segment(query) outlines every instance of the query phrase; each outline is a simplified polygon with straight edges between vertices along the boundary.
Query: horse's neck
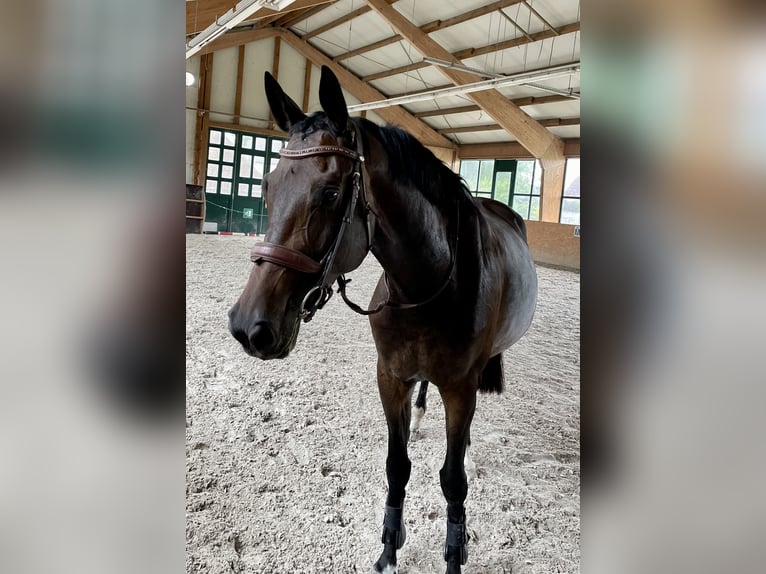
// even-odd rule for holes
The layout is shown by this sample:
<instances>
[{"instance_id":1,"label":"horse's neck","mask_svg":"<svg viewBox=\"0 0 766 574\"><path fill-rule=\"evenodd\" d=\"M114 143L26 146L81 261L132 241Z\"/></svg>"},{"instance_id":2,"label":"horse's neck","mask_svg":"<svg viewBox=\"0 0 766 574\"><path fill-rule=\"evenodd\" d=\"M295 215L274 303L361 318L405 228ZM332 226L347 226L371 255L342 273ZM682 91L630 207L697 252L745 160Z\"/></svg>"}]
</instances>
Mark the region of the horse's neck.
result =
<instances>
[{"instance_id":1,"label":"horse's neck","mask_svg":"<svg viewBox=\"0 0 766 574\"><path fill-rule=\"evenodd\" d=\"M377 215L372 250L373 254L387 273L393 296L402 302L415 302L426 298L439 288L449 272L451 258L447 218L415 188L393 181L387 170L376 174L371 179L370 197L373 210Z\"/></svg>"}]
</instances>

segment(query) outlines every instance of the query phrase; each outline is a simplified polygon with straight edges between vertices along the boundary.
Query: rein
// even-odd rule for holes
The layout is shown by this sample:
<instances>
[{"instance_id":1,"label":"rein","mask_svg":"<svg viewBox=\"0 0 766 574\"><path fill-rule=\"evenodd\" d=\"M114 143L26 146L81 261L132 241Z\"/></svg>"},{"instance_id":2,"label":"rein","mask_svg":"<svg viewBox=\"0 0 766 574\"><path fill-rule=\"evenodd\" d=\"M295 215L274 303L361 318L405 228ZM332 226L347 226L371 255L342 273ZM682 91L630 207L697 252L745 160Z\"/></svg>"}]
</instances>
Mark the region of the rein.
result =
<instances>
[{"instance_id":1,"label":"rein","mask_svg":"<svg viewBox=\"0 0 766 574\"><path fill-rule=\"evenodd\" d=\"M339 231L331 247L322 259L318 261L299 251L280 245L268 242L259 242L251 249L251 261L257 265L265 261L306 274L322 273L319 280L308 292L301 303L298 319L308 322L313 318L314 314L328 302L333 293L332 282L326 282L347 227L351 223L358 199L364 202L367 234L367 253L371 249L373 232L370 217L372 210L367 200L362 173L362 165L365 161L361 135L357 126L352 123L358 150L354 150L337 145L325 145L296 150L292 150L284 148L279 151L281 157L296 160L319 155L341 155L354 160L353 187L346 212L343 217ZM384 283L386 290L386 297L374 309L366 310L350 300L346 294L346 285L352 281L341 274L337 278L338 290L344 302L355 312L362 315L371 315L381 312L386 306L398 309L411 309L430 303L442 293L450 282L454 270L459 230L459 209L458 207L455 240L451 252L449 271L446 278L437 291L425 300L415 303L399 303L391 301L388 276L384 271Z\"/></svg>"}]
</instances>

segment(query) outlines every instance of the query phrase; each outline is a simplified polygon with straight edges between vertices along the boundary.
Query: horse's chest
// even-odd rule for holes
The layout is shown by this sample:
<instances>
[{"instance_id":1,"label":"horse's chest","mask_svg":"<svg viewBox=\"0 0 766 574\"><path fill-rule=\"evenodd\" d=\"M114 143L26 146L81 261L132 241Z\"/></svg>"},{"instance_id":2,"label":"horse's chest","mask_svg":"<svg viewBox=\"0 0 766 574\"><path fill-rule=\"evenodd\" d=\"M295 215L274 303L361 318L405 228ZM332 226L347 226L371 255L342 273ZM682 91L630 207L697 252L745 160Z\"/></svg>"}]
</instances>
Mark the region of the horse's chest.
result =
<instances>
[{"instance_id":1,"label":"horse's chest","mask_svg":"<svg viewBox=\"0 0 766 574\"><path fill-rule=\"evenodd\" d=\"M430 380L434 382L463 376L470 370L472 361L472 351L470 343L457 335L449 328L418 325L416 320L393 327L377 328L373 325L373 332L379 359L390 373L403 380Z\"/></svg>"}]
</instances>

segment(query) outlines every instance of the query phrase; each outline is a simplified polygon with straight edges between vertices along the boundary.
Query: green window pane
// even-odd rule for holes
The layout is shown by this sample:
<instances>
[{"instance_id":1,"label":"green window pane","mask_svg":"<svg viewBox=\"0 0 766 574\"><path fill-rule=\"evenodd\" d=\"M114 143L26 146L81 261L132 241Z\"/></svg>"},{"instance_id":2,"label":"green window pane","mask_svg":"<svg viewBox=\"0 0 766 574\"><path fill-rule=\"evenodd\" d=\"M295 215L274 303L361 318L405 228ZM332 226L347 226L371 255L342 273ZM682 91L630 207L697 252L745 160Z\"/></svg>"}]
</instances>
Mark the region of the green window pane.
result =
<instances>
[{"instance_id":1,"label":"green window pane","mask_svg":"<svg viewBox=\"0 0 766 574\"><path fill-rule=\"evenodd\" d=\"M488 160L486 161L481 161L479 176L478 191L485 192L491 192L492 187L494 164L494 160Z\"/></svg>"},{"instance_id":2,"label":"green window pane","mask_svg":"<svg viewBox=\"0 0 766 574\"><path fill-rule=\"evenodd\" d=\"M209 147L208 155L208 159L214 161L218 161L220 158L220 148L212 146Z\"/></svg>"},{"instance_id":3,"label":"green window pane","mask_svg":"<svg viewBox=\"0 0 766 574\"><path fill-rule=\"evenodd\" d=\"M562 223L576 225L580 225L580 202L579 198L564 198L562 201L562 205L560 221Z\"/></svg>"},{"instance_id":4,"label":"green window pane","mask_svg":"<svg viewBox=\"0 0 766 574\"><path fill-rule=\"evenodd\" d=\"M477 186L479 170L479 161L475 160L465 160L461 162L460 170L460 174L464 179L469 190L473 191L477 191Z\"/></svg>"},{"instance_id":5,"label":"green window pane","mask_svg":"<svg viewBox=\"0 0 766 574\"><path fill-rule=\"evenodd\" d=\"M210 133L209 138L209 142L213 144L220 144L221 142L221 132L217 130L211 130Z\"/></svg>"},{"instance_id":6,"label":"green window pane","mask_svg":"<svg viewBox=\"0 0 766 574\"><path fill-rule=\"evenodd\" d=\"M531 199L529 219L530 220L540 221L540 196L532 196Z\"/></svg>"},{"instance_id":7,"label":"green window pane","mask_svg":"<svg viewBox=\"0 0 766 574\"><path fill-rule=\"evenodd\" d=\"M283 145L283 144L282 140L276 140L276 139L271 141L271 151L276 153L277 152L282 149Z\"/></svg>"},{"instance_id":8,"label":"green window pane","mask_svg":"<svg viewBox=\"0 0 766 574\"><path fill-rule=\"evenodd\" d=\"M213 193L213 194L217 193L217 181L215 180L206 180L206 184L205 189L206 193Z\"/></svg>"},{"instance_id":9,"label":"green window pane","mask_svg":"<svg viewBox=\"0 0 766 574\"><path fill-rule=\"evenodd\" d=\"M232 149L224 149L223 154L223 162L229 163L233 163L234 161L234 150Z\"/></svg>"},{"instance_id":10,"label":"green window pane","mask_svg":"<svg viewBox=\"0 0 766 574\"><path fill-rule=\"evenodd\" d=\"M265 151L266 147L266 138L258 137L256 137L255 142L255 149L261 151Z\"/></svg>"},{"instance_id":11,"label":"green window pane","mask_svg":"<svg viewBox=\"0 0 766 574\"><path fill-rule=\"evenodd\" d=\"M528 196L514 196L512 208L515 211L525 219L529 219L530 197Z\"/></svg>"},{"instance_id":12,"label":"green window pane","mask_svg":"<svg viewBox=\"0 0 766 574\"><path fill-rule=\"evenodd\" d=\"M231 182L222 181L220 185L220 193L223 195L231 195L231 186L232 186Z\"/></svg>"},{"instance_id":13,"label":"green window pane","mask_svg":"<svg viewBox=\"0 0 766 574\"><path fill-rule=\"evenodd\" d=\"M241 147L245 149L252 149L253 143L253 137L251 136L243 135L241 142Z\"/></svg>"},{"instance_id":14,"label":"green window pane","mask_svg":"<svg viewBox=\"0 0 766 574\"><path fill-rule=\"evenodd\" d=\"M239 196L243 196L247 197L249 194L249 186L248 184L240 183L239 185L238 183L237 194Z\"/></svg>"},{"instance_id":15,"label":"green window pane","mask_svg":"<svg viewBox=\"0 0 766 574\"><path fill-rule=\"evenodd\" d=\"M535 162L531 160L529 161L525 161L519 160L517 164L516 178L514 188L514 194L530 194L532 186L534 167Z\"/></svg>"},{"instance_id":16,"label":"green window pane","mask_svg":"<svg viewBox=\"0 0 766 574\"><path fill-rule=\"evenodd\" d=\"M233 166L225 165L223 165L221 169L221 177L225 179L232 179L233 175Z\"/></svg>"},{"instance_id":17,"label":"green window pane","mask_svg":"<svg viewBox=\"0 0 766 574\"><path fill-rule=\"evenodd\" d=\"M235 145L236 139L236 134L233 132L224 132L224 145L233 147Z\"/></svg>"},{"instance_id":18,"label":"green window pane","mask_svg":"<svg viewBox=\"0 0 766 574\"><path fill-rule=\"evenodd\" d=\"M209 165L208 163L207 175L210 177L218 177L219 173L219 166L218 164L210 163Z\"/></svg>"},{"instance_id":19,"label":"green window pane","mask_svg":"<svg viewBox=\"0 0 766 574\"><path fill-rule=\"evenodd\" d=\"M494 198L499 201L507 205L509 204L510 191L512 175L512 172L499 172L496 174Z\"/></svg>"}]
</instances>

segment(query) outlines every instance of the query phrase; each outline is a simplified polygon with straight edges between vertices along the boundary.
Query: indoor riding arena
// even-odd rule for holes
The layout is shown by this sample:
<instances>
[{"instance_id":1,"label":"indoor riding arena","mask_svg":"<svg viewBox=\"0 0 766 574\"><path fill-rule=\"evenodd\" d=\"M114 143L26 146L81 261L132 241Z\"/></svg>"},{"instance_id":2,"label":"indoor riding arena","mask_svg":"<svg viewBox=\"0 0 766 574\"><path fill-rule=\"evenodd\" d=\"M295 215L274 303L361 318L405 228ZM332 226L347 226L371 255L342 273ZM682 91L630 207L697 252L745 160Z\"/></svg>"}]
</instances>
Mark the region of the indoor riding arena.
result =
<instances>
[{"instance_id":1,"label":"indoor riding arena","mask_svg":"<svg viewBox=\"0 0 766 574\"><path fill-rule=\"evenodd\" d=\"M295 0L255 1L187 0L186 279L187 283L186 482L186 573L400 572L404 573L575 573L580 571L580 17L579 0ZM374 291L385 270L389 288L381 317L427 316L463 282L483 286L462 299L488 333L506 320L480 321L480 315L523 292L523 261L533 261L537 279L534 315L523 336L486 336L513 345L502 351L503 393L478 393L470 431L470 458L459 449L458 487L441 488L455 465L444 461L455 420L444 415L450 397L435 379L429 386L425 414L405 445L411 466L401 521L391 521L391 467L387 478L391 418L378 377L379 356L373 336L386 331L389 341L413 332L407 322L380 330L380 319L360 315L345 303L337 288L323 307L316 309L319 294L327 296L325 277L345 273L347 297L367 311L383 301ZM282 336L275 322L260 321L242 338L233 325L246 303L265 309L286 283L294 286L296 320L287 323L285 352L269 354L262 349ZM429 341L441 341L456 305L444 304L433 332L400 354L429 365ZM391 313L402 292L397 265L422 274L421 299ZM382 180L408 187L414 209L387 213ZM409 151L427 148L435 157L392 152L372 135L391 132ZM453 493L467 480L464 522L455 523ZM512 234L520 250L503 259L504 247L486 247ZM504 232L467 233L483 217ZM413 234L396 241L387 246L397 219ZM392 551L406 528L406 542L396 550L395 568L379 553ZM329 247L306 253L313 232ZM506 268L511 281L503 283L485 269ZM312 169L319 173L314 180L295 180ZM429 192L435 181L459 183ZM378 127L393 124L413 137ZM375 170L384 151L389 168ZM477 270L472 282L464 276L468 268ZM331 97L336 80L343 97ZM299 193L317 202L300 204ZM445 164L465 182L446 174ZM295 127L291 140L283 128Z\"/></svg>"}]
</instances>

